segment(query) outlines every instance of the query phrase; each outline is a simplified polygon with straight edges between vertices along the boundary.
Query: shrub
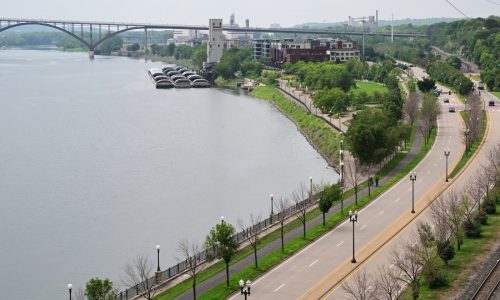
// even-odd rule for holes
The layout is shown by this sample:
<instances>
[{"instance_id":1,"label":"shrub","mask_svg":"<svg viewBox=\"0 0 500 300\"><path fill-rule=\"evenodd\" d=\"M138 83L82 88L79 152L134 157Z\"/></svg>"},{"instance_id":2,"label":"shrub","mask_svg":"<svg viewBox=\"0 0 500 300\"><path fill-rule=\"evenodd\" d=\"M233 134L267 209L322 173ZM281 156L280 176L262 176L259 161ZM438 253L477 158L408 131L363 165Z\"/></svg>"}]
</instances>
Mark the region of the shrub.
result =
<instances>
[{"instance_id":1,"label":"shrub","mask_svg":"<svg viewBox=\"0 0 500 300\"><path fill-rule=\"evenodd\" d=\"M446 241L439 241L436 243L438 255L444 262L447 266L449 260L453 259L454 257L455 251L453 246L449 240L444 240Z\"/></svg>"},{"instance_id":2,"label":"shrub","mask_svg":"<svg viewBox=\"0 0 500 300\"><path fill-rule=\"evenodd\" d=\"M437 272L428 278L428 284L430 288L437 288L442 287L448 285L448 281L446 277L443 272L439 271L437 271Z\"/></svg>"},{"instance_id":3,"label":"shrub","mask_svg":"<svg viewBox=\"0 0 500 300\"><path fill-rule=\"evenodd\" d=\"M475 221L479 224L483 225L487 224L487 220L488 218L487 214L486 209L482 208L484 209L479 209L475 216L474 215ZM493 205L494 210L496 211L496 207L497 206Z\"/></svg>"},{"instance_id":4,"label":"shrub","mask_svg":"<svg viewBox=\"0 0 500 300\"><path fill-rule=\"evenodd\" d=\"M475 238L480 237L480 226L477 222L473 222L468 220L466 220L463 225L464 225L464 230L467 237L471 238Z\"/></svg>"}]
</instances>

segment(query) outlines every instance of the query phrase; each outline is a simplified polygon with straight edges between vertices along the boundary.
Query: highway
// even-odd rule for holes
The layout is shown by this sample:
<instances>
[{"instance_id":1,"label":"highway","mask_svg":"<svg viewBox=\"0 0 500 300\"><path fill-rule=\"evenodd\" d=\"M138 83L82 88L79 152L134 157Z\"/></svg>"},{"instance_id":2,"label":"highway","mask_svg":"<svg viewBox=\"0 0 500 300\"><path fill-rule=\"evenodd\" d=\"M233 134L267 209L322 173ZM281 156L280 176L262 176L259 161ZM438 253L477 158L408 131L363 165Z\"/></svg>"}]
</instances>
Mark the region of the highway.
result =
<instances>
[{"instance_id":1,"label":"highway","mask_svg":"<svg viewBox=\"0 0 500 300\"><path fill-rule=\"evenodd\" d=\"M452 191L459 191L465 188L467 184L473 180L481 170L482 166L487 164L487 156L491 149L500 143L500 110L496 107L490 107L486 106L488 117L490 122L487 136L483 145L477 155L470 163L469 167L464 170L462 175L457 178L450 183L443 195L445 197ZM416 228L418 222L413 222L395 238L373 255L371 259L360 267L360 269L365 269L367 274L371 276L377 276L379 266L393 267L390 257L390 252L396 245L400 245L411 238L415 236ZM352 299L338 286L325 296L325 299ZM417 219L417 221L429 221L429 209L426 209ZM432 193L428 197L429 200L433 200ZM350 275L353 275L360 270L357 270ZM352 277L349 277L347 281L351 281ZM459 295L451 295L450 296L456 297Z\"/></svg>"},{"instance_id":2,"label":"highway","mask_svg":"<svg viewBox=\"0 0 500 300\"><path fill-rule=\"evenodd\" d=\"M356 257L358 264L351 263L353 230L352 224L347 220L298 253L259 278L252 285L252 297L258 299L318 299L345 276L361 263L369 258L371 254L380 247L396 233L394 224L402 215L409 219L415 218L417 214L411 214L412 196L412 184L406 175L404 178L359 212L358 221L355 225ZM441 115L438 120L438 133L434 146L425 158L416 166L417 178L415 185L415 207L418 213L425 204L425 197L428 193L442 186L445 180L445 159L443 151L446 147L452 151L449 160L449 171L458 162L464 150L462 142L462 122L457 113L449 113L446 105L441 105ZM235 294L229 299L234 299L241 296ZM449 101L456 102L457 98L453 97Z\"/></svg>"}]
</instances>

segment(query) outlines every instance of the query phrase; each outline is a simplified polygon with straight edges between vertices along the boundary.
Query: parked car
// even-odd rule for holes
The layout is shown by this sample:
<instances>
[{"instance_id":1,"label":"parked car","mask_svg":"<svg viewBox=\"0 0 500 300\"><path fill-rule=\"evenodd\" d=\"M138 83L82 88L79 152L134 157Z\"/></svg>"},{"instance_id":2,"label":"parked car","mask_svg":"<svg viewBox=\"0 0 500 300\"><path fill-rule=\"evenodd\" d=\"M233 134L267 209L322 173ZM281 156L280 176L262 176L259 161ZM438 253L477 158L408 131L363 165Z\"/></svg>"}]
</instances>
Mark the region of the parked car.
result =
<instances>
[{"instance_id":1,"label":"parked car","mask_svg":"<svg viewBox=\"0 0 500 300\"><path fill-rule=\"evenodd\" d=\"M495 106L495 101L494 100L490 100L489 102L489 106Z\"/></svg>"},{"instance_id":2,"label":"parked car","mask_svg":"<svg viewBox=\"0 0 500 300\"><path fill-rule=\"evenodd\" d=\"M455 111L455 107L449 107L449 111L450 113L454 113Z\"/></svg>"},{"instance_id":3,"label":"parked car","mask_svg":"<svg viewBox=\"0 0 500 300\"><path fill-rule=\"evenodd\" d=\"M444 98L444 103L449 103L449 101L450 103L449 98Z\"/></svg>"}]
</instances>

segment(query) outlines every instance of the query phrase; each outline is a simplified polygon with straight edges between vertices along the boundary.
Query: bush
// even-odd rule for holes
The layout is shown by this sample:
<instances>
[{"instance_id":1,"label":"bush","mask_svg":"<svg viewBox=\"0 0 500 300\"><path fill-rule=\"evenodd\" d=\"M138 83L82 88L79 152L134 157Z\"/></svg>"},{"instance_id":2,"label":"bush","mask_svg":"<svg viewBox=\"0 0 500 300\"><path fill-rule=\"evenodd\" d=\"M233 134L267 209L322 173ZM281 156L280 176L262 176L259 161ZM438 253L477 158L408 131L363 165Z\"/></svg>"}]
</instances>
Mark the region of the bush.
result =
<instances>
[{"instance_id":1,"label":"bush","mask_svg":"<svg viewBox=\"0 0 500 300\"><path fill-rule=\"evenodd\" d=\"M477 222L473 222L466 220L463 225L464 225L464 230L467 237L471 238L475 238L480 237L480 226Z\"/></svg>"},{"instance_id":2,"label":"bush","mask_svg":"<svg viewBox=\"0 0 500 300\"><path fill-rule=\"evenodd\" d=\"M448 281L446 277L443 272L439 271L436 272L436 273L428 278L428 284L430 288L437 288L442 287L448 285Z\"/></svg>"},{"instance_id":3,"label":"bush","mask_svg":"<svg viewBox=\"0 0 500 300\"><path fill-rule=\"evenodd\" d=\"M438 255L444 262L447 266L449 260L453 259L454 257L455 251L453 246L449 240L444 240L446 241L439 241L436 243Z\"/></svg>"},{"instance_id":4,"label":"bush","mask_svg":"<svg viewBox=\"0 0 500 300\"><path fill-rule=\"evenodd\" d=\"M496 214L496 204L493 197L493 199L489 199L484 202L483 205L483 209L485 213L490 214Z\"/></svg>"},{"instance_id":5,"label":"bush","mask_svg":"<svg viewBox=\"0 0 500 300\"><path fill-rule=\"evenodd\" d=\"M475 216L475 222L479 223L477 224L485 225L487 224L487 220L488 218L486 210L484 208L479 210ZM496 207L497 206L493 205L494 210L496 211Z\"/></svg>"}]
</instances>

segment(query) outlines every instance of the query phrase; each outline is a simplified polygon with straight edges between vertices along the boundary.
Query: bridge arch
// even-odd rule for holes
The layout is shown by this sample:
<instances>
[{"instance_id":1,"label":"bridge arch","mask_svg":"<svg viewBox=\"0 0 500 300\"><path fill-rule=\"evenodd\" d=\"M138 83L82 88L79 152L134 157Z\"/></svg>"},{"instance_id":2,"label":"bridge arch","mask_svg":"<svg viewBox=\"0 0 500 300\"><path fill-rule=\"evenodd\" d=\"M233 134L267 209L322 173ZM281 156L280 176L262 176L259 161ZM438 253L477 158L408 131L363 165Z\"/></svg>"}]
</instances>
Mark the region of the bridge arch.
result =
<instances>
[{"instance_id":1,"label":"bridge arch","mask_svg":"<svg viewBox=\"0 0 500 300\"><path fill-rule=\"evenodd\" d=\"M113 37L121 33L128 31L140 29L145 29L149 27L145 26L132 26L134 27L130 27L120 30L116 31L106 35L102 38L94 43L92 46L92 50L96 48L103 42L108 39Z\"/></svg>"},{"instance_id":2,"label":"bridge arch","mask_svg":"<svg viewBox=\"0 0 500 300\"><path fill-rule=\"evenodd\" d=\"M86 41L75 34L60 27L51 24L38 22L22 22L24 23L20 23L9 25L5 27L0 28L0 32L2 32L15 27L27 25L39 25L53 28L63 32L71 36L79 41L86 46L89 50L93 49L92 45Z\"/></svg>"}]
</instances>

